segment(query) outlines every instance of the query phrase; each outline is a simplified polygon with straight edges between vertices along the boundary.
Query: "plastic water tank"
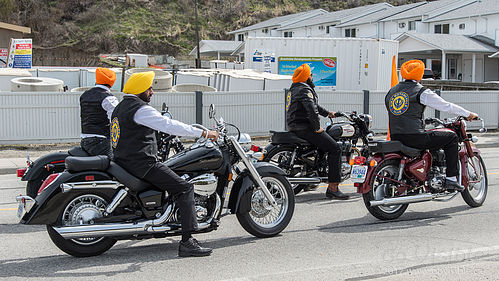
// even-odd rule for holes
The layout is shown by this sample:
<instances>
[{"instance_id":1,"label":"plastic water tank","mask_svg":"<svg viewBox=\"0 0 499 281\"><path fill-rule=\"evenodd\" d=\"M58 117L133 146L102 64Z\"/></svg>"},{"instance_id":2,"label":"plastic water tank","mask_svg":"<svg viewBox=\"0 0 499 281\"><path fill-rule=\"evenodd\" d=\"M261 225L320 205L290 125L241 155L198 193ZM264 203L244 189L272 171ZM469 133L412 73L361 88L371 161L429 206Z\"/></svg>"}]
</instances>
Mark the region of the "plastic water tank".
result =
<instances>
[{"instance_id":1,"label":"plastic water tank","mask_svg":"<svg viewBox=\"0 0 499 281\"><path fill-rule=\"evenodd\" d=\"M180 84L173 86L172 92L193 92L197 91L206 92L215 92L218 90L215 88L210 86L199 84Z\"/></svg>"},{"instance_id":2,"label":"plastic water tank","mask_svg":"<svg viewBox=\"0 0 499 281\"><path fill-rule=\"evenodd\" d=\"M64 91L63 87L65 83L61 80L52 78L40 77L35 78L25 77L15 78L11 80L11 91L14 92L62 92Z\"/></svg>"},{"instance_id":3,"label":"plastic water tank","mask_svg":"<svg viewBox=\"0 0 499 281\"><path fill-rule=\"evenodd\" d=\"M20 78L24 77L27 78L32 76L32 74L26 69L3 68L0 68L0 91L11 91L10 81L14 78Z\"/></svg>"},{"instance_id":4,"label":"plastic water tank","mask_svg":"<svg viewBox=\"0 0 499 281\"><path fill-rule=\"evenodd\" d=\"M157 69L149 68L132 68L134 69L130 69L125 72L125 83L129 78L132 74L137 73L150 71L154 71L155 73L155 78L152 86L154 91L167 90L171 88L172 88L173 76L168 72Z\"/></svg>"}]
</instances>

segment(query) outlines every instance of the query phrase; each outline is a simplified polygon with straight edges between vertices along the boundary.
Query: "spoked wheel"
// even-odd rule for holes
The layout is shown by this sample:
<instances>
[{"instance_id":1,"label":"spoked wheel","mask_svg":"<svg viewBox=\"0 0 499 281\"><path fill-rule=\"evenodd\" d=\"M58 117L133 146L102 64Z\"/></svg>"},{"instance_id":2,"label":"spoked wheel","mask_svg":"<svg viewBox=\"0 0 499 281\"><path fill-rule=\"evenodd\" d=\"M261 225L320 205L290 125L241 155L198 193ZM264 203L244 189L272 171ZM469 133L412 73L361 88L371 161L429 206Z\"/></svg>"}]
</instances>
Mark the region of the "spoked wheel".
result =
<instances>
[{"instance_id":1,"label":"spoked wheel","mask_svg":"<svg viewBox=\"0 0 499 281\"><path fill-rule=\"evenodd\" d=\"M482 205L486 198L488 189L488 180L485 165L483 160L480 155L476 155L473 157L468 159L467 164L467 171L469 179L468 186L463 192L462 190L462 196L466 203L471 207L478 207Z\"/></svg>"},{"instance_id":2,"label":"spoked wheel","mask_svg":"<svg viewBox=\"0 0 499 281\"><path fill-rule=\"evenodd\" d=\"M237 214L237 219L245 230L254 236L262 238L274 236L281 232L289 223L293 215L295 202L293 193L290 184L284 176L278 175L261 173L262 179L267 188L275 199L277 206L273 207L267 199L261 189L255 187L251 199L251 211Z\"/></svg>"},{"instance_id":3,"label":"spoked wheel","mask_svg":"<svg viewBox=\"0 0 499 281\"><path fill-rule=\"evenodd\" d=\"M295 158L295 162L291 168L290 164L294 148L285 146L283 147L279 147L273 150L268 151L263 161L268 162L279 167L286 172L286 177L304 177L310 175L302 175L302 171L306 168ZM295 195L301 192L305 187L310 186L305 184L292 184L292 188ZM317 184L313 184L309 185L313 188L318 185Z\"/></svg>"},{"instance_id":4,"label":"spoked wheel","mask_svg":"<svg viewBox=\"0 0 499 281\"><path fill-rule=\"evenodd\" d=\"M367 193L363 194L364 203L370 213L377 218L383 220L390 220L398 218L404 213L408 206L408 204L402 204L387 206L371 206L369 201L375 201L382 200L385 198L391 197L391 192L394 182L388 179L397 179L399 171L399 161L395 160L387 160L378 165L371 180L372 189Z\"/></svg>"},{"instance_id":5,"label":"spoked wheel","mask_svg":"<svg viewBox=\"0 0 499 281\"><path fill-rule=\"evenodd\" d=\"M74 198L67 204L58 221L58 225L63 226L76 226L93 224L95 219L102 217L107 204L106 200L100 196L93 194L85 194ZM99 255L111 248L116 243L115 239L107 237L76 238L74 239L64 239L58 232L53 229L53 226L47 225L47 230L51 239L58 248L70 255L77 257L86 257Z\"/></svg>"}]
</instances>

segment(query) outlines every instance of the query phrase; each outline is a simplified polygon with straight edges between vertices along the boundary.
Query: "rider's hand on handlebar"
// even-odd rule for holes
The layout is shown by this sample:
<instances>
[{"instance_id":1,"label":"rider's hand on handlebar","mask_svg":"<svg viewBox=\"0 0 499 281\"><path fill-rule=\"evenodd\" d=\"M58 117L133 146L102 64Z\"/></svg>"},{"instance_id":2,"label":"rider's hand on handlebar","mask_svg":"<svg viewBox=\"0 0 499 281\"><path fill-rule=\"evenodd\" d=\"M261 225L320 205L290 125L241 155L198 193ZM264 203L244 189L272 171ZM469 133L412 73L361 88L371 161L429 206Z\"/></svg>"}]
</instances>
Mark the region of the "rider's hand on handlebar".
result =
<instances>
[{"instance_id":1,"label":"rider's hand on handlebar","mask_svg":"<svg viewBox=\"0 0 499 281\"><path fill-rule=\"evenodd\" d=\"M341 117L343 114L340 112L329 112L328 117L332 118Z\"/></svg>"},{"instance_id":2,"label":"rider's hand on handlebar","mask_svg":"<svg viewBox=\"0 0 499 281\"><path fill-rule=\"evenodd\" d=\"M479 117L476 113L472 112L470 112L470 114L466 119L469 121L475 120L479 118Z\"/></svg>"},{"instance_id":3,"label":"rider's hand on handlebar","mask_svg":"<svg viewBox=\"0 0 499 281\"><path fill-rule=\"evenodd\" d=\"M202 133L202 137L206 138L207 139L213 139L211 140L215 141L217 140L219 136L219 132L217 131L207 130L209 131L203 131Z\"/></svg>"},{"instance_id":4,"label":"rider's hand on handlebar","mask_svg":"<svg viewBox=\"0 0 499 281\"><path fill-rule=\"evenodd\" d=\"M314 132L319 134L323 132L324 132L324 128L320 127L319 130L318 130Z\"/></svg>"}]
</instances>

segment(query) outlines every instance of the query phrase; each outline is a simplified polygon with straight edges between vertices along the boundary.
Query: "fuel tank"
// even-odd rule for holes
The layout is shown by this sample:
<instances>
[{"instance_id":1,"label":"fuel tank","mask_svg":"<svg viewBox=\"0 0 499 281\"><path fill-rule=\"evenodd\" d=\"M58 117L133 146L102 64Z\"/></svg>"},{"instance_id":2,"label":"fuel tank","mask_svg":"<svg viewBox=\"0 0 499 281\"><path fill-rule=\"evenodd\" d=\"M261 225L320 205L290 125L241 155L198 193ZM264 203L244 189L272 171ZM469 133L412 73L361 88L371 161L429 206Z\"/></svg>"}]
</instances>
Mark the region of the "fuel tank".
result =
<instances>
[{"instance_id":1,"label":"fuel tank","mask_svg":"<svg viewBox=\"0 0 499 281\"><path fill-rule=\"evenodd\" d=\"M347 123L338 123L340 124L335 124L330 127L327 131L327 132L333 139L337 140L341 138L350 137L352 137L355 133L355 129L351 124Z\"/></svg>"},{"instance_id":2,"label":"fuel tank","mask_svg":"<svg viewBox=\"0 0 499 281\"><path fill-rule=\"evenodd\" d=\"M182 151L168 159L168 160L164 163L174 171L178 173L197 172L203 172L212 171L218 169L224 162L223 156L220 150L216 146L212 145L213 146L201 145L197 146L193 145L194 147L189 148Z\"/></svg>"}]
</instances>

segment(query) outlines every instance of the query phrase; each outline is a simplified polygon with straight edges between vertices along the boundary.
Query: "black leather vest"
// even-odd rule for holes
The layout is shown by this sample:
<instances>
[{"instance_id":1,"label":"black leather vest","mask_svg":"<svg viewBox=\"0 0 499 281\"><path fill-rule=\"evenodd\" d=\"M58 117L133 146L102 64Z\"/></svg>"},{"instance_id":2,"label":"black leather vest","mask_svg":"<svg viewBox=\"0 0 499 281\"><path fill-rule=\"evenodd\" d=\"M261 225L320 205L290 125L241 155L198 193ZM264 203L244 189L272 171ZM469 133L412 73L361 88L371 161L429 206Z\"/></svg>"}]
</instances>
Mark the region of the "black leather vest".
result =
<instances>
[{"instance_id":1,"label":"black leather vest","mask_svg":"<svg viewBox=\"0 0 499 281\"><path fill-rule=\"evenodd\" d=\"M80 97L80 108L81 126L81 130L83 134L95 134L104 136L109 137L109 125L110 123L108 118L107 113L102 107L102 103L104 99L112 95L104 89L98 87L94 87L84 92Z\"/></svg>"},{"instance_id":2,"label":"black leather vest","mask_svg":"<svg viewBox=\"0 0 499 281\"><path fill-rule=\"evenodd\" d=\"M152 166L157 160L157 146L155 130L145 126L138 124L133 120L134 116L138 109L147 103L135 96L125 96L121 102L117 106L113 112L111 126L111 145L113 149L114 161L124 168L129 172L138 177L143 178Z\"/></svg>"},{"instance_id":3,"label":"black leather vest","mask_svg":"<svg viewBox=\"0 0 499 281\"><path fill-rule=\"evenodd\" d=\"M426 89L420 84L413 81L403 81L389 90L385 98L385 103L389 116L389 124L390 134L420 134L424 132L423 115L426 106L420 103L420 95Z\"/></svg>"}]
</instances>

